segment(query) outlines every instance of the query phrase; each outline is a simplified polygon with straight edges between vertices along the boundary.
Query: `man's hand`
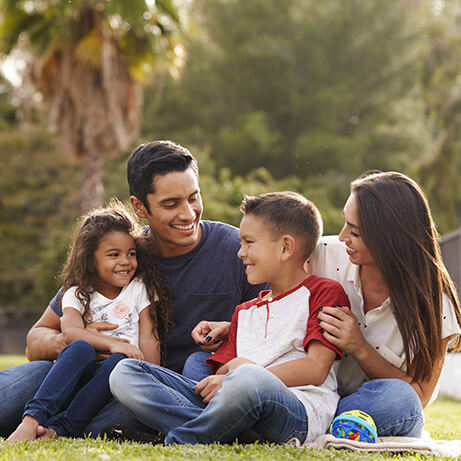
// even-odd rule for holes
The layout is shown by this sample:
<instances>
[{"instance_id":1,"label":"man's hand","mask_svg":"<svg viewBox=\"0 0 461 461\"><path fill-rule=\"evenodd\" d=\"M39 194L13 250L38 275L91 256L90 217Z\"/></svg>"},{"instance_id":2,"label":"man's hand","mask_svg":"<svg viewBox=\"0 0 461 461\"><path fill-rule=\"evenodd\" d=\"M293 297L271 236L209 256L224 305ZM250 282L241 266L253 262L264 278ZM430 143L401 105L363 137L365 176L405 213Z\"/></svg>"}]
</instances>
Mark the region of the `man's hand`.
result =
<instances>
[{"instance_id":1,"label":"man's hand","mask_svg":"<svg viewBox=\"0 0 461 461\"><path fill-rule=\"evenodd\" d=\"M205 378L195 385L194 389L196 394L201 396L204 403L209 403L216 393L222 386L222 382L225 376L223 375L213 375Z\"/></svg>"},{"instance_id":2,"label":"man's hand","mask_svg":"<svg viewBox=\"0 0 461 461\"><path fill-rule=\"evenodd\" d=\"M206 352L213 352L226 340L230 325L230 322L205 321L205 320L198 323L192 331L191 335L194 341Z\"/></svg>"}]
</instances>

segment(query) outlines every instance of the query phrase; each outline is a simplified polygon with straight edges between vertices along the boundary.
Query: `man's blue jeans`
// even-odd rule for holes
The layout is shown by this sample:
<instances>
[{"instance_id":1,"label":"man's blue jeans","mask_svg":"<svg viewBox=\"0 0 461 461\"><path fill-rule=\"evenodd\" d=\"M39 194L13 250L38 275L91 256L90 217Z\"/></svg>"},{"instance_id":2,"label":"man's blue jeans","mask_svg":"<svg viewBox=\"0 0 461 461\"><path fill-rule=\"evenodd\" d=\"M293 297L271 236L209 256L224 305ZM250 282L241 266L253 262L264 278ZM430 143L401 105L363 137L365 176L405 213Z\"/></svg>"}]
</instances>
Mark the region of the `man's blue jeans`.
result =
<instances>
[{"instance_id":1,"label":"man's blue jeans","mask_svg":"<svg viewBox=\"0 0 461 461\"><path fill-rule=\"evenodd\" d=\"M421 437L424 425L424 415L421 402L415 390L407 383L398 379L376 379L363 384L357 391L339 400L336 416L345 411L356 410L361 410L373 417L379 436L398 436ZM186 361L182 374L198 381L212 373L204 361L211 355L202 351L190 355Z\"/></svg>"},{"instance_id":2,"label":"man's blue jeans","mask_svg":"<svg viewBox=\"0 0 461 461\"><path fill-rule=\"evenodd\" d=\"M25 405L29 400L33 398L41 383L53 365L52 361L38 361L31 362L4 370L0 372L0 436L7 437L13 432L21 421Z\"/></svg>"},{"instance_id":3,"label":"man's blue jeans","mask_svg":"<svg viewBox=\"0 0 461 461\"><path fill-rule=\"evenodd\" d=\"M252 428L266 440L282 443L296 436L302 443L307 436L308 424L305 408L295 395L275 376L260 366L250 364L246 364L231 372L224 379L221 388L207 406L194 391L196 381L167 369L138 360L128 359L120 362L115 368L110 377L110 386L114 397L127 407L145 424L167 435L165 443L191 444L233 441L239 434Z\"/></svg>"}]
</instances>

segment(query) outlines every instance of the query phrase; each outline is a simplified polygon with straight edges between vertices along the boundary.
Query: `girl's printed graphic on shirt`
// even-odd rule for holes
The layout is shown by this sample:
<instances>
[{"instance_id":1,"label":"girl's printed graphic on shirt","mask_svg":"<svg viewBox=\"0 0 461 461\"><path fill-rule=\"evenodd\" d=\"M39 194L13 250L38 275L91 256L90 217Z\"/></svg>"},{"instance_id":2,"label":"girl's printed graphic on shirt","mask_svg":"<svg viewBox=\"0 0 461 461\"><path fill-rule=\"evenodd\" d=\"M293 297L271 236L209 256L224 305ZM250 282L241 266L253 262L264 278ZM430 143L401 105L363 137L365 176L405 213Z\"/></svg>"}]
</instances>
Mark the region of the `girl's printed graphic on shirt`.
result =
<instances>
[{"instance_id":1,"label":"girl's printed graphic on shirt","mask_svg":"<svg viewBox=\"0 0 461 461\"><path fill-rule=\"evenodd\" d=\"M118 302L114 304L113 312L116 318L124 319L122 318L124 318L130 313L131 309L128 305L122 302Z\"/></svg>"}]
</instances>

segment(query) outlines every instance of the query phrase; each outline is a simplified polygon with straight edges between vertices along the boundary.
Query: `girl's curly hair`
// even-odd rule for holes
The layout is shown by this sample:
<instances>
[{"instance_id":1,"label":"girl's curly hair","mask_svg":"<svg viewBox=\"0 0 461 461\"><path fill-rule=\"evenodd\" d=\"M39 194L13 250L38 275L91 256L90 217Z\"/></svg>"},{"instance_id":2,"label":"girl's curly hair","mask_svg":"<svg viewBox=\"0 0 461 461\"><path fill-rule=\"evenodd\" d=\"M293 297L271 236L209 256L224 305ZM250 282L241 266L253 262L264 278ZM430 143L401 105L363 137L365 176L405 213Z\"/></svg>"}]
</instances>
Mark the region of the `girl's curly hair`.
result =
<instances>
[{"instance_id":1,"label":"girl's curly hair","mask_svg":"<svg viewBox=\"0 0 461 461\"><path fill-rule=\"evenodd\" d=\"M145 285L148 296L151 303L150 312L154 322L154 332L159 340L161 347L161 361L165 363L166 353L166 339L172 316L172 295L163 271L154 261L148 245L144 243L145 238L141 236L142 230L136 216L132 213L117 199L112 199L106 208L94 209L79 219L61 276L63 287L63 293L73 286L77 286L76 295L84 308L83 318L88 324L91 320L90 313L90 298L97 280L97 273L94 254L98 247L100 239L107 233L113 231L120 231L132 236L136 242L138 265L136 275L140 277Z\"/></svg>"}]
</instances>

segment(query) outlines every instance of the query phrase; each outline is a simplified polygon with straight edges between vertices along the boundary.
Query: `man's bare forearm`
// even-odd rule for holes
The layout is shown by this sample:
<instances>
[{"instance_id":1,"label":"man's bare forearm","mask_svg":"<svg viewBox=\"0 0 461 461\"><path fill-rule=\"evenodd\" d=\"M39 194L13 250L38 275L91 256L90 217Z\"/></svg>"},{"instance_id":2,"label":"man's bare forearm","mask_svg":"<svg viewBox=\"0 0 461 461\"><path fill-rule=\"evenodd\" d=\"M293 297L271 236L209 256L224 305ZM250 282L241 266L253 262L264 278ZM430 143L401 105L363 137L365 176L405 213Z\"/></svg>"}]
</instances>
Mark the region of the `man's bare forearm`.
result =
<instances>
[{"instance_id":1,"label":"man's bare forearm","mask_svg":"<svg viewBox=\"0 0 461 461\"><path fill-rule=\"evenodd\" d=\"M32 326L27 335L26 340L26 356L30 361L47 360L55 360L59 354L66 345L61 331L60 317L48 306L38 321Z\"/></svg>"},{"instance_id":2,"label":"man's bare forearm","mask_svg":"<svg viewBox=\"0 0 461 461\"><path fill-rule=\"evenodd\" d=\"M26 355L29 361L48 360L55 360L66 344L65 344L63 336L61 332L52 328L44 327L34 327L29 332L26 339Z\"/></svg>"}]
</instances>

